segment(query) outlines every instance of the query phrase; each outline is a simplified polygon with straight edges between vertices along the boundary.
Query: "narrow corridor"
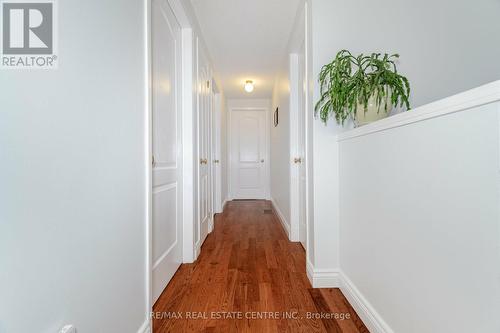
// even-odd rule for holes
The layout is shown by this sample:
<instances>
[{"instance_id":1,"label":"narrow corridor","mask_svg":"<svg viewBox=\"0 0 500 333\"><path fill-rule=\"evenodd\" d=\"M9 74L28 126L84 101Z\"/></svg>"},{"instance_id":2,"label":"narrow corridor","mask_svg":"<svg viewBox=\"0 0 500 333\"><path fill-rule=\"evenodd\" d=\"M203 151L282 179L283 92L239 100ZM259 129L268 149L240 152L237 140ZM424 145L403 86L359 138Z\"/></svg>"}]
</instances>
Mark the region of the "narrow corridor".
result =
<instances>
[{"instance_id":1,"label":"narrow corridor","mask_svg":"<svg viewBox=\"0 0 500 333\"><path fill-rule=\"evenodd\" d=\"M172 332L362 332L369 332L342 294L339 289L312 289L305 272L305 252L300 243L293 243L288 240L269 201L258 201L232 201L227 204L224 212L216 217L214 230L207 238L196 263L182 265L154 306L153 325L155 333Z\"/></svg>"}]
</instances>

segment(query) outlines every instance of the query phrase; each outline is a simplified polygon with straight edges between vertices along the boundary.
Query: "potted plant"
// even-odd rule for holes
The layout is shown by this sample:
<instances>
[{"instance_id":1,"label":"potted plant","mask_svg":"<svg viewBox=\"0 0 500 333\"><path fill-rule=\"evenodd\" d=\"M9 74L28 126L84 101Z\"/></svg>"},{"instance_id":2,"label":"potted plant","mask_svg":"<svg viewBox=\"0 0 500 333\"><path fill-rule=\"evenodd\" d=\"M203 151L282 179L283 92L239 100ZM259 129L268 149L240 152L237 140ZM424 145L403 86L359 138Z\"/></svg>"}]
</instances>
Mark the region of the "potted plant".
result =
<instances>
[{"instance_id":1,"label":"potted plant","mask_svg":"<svg viewBox=\"0 0 500 333\"><path fill-rule=\"evenodd\" d=\"M349 118L353 119L356 127L380 119L387 117L394 106L406 107L407 111L411 108L409 102L410 86L408 79L397 72L395 61L399 57L398 53L393 55L374 53L369 56L361 54L355 58L348 50L341 50L332 62L323 66L319 76L320 90L321 97L315 107L315 114L320 116L321 121L326 122L333 114L338 124L343 124Z\"/></svg>"}]
</instances>

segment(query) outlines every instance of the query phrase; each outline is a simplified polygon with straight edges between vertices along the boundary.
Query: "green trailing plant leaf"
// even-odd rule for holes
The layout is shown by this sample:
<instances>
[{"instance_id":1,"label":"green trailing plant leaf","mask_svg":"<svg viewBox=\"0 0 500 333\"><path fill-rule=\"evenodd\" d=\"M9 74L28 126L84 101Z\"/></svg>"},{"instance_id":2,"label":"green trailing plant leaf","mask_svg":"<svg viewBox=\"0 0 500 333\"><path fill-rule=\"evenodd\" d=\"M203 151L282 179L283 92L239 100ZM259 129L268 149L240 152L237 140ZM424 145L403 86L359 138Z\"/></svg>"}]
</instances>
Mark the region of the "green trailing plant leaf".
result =
<instances>
[{"instance_id":1,"label":"green trailing plant leaf","mask_svg":"<svg viewBox=\"0 0 500 333\"><path fill-rule=\"evenodd\" d=\"M374 96L378 106L383 105L386 111L392 105L410 109L409 97L410 93L410 85L408 79L398 73L395 60L399 58L398 53L393 55L374 53L367 55L361 54L355 57L347 50L341 50L336 56L332 62L323 66L319 74L320 92L320 98L315 107L315 114L326 124L330 117L334 116L337 122L343 125L348 118L353 117L358 105L362 105L366 111L370 97Z\"/></svg>"}]
</instances>

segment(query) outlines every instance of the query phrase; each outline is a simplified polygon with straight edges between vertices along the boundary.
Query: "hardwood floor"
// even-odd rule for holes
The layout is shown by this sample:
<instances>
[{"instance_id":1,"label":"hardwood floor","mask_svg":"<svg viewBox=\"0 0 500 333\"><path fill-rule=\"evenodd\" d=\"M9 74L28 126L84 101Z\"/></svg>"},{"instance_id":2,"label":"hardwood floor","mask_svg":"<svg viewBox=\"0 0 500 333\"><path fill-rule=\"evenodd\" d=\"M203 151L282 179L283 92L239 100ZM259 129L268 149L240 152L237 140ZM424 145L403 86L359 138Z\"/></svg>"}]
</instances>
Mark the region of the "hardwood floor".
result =
<instances>
[{"instance_id":1,"label":"hardwood floor","mask_svg":"<svg viewBox=\"0 0 500 333\"><path fill-rule=\"evenodd\" d=\"M224 212L216 217L214 232L208 236L196 263L182 265L156 303L153 310L153 332L321 332L364 333L368 331L339 289L312 289L305 272L305 253L300 243L293 243L289 241L282 228L268 201L233 201L228 203Z\"/></svg>"}]
</instances>

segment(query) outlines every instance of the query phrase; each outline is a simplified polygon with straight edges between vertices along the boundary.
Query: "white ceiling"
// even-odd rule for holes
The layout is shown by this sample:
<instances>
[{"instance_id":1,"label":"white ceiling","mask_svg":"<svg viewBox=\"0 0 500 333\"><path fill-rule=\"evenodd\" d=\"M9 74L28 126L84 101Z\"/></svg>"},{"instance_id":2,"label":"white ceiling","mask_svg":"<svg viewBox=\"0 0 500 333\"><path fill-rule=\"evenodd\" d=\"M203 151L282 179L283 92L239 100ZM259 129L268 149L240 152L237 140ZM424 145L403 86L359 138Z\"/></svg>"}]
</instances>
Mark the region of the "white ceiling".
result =
<instances>
[{"instance_id":1,"label":"white ceiling","mask_svg":"<svg viewBox=\"0 0 500 333\"><path fill-rule=\"evenodd\" d=\"M224 93L227 98L271 98L274 80L281 64L285 60L286 49L300 0L191 0L210 54L219 83ZM253 80L255 84L255 90L251 94L244 92L243 85L247 79Z\"/></svg>"}]
</instances>

